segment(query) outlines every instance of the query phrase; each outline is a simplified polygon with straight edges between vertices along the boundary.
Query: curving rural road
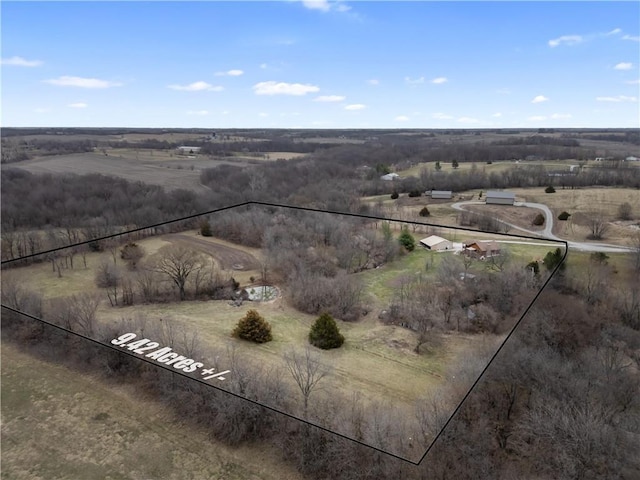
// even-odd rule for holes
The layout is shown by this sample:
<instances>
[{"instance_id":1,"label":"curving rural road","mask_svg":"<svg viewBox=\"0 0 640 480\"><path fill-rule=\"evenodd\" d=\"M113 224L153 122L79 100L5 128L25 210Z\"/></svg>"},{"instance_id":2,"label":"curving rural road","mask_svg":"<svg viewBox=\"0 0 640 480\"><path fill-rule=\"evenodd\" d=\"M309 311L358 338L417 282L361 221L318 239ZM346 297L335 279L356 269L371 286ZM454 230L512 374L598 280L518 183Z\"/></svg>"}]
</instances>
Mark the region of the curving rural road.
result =
<instances>
[{"instance_id":1,"label":"curving rural road","mask_svg":"<svg viewBox=\"0 0 640 480\"><path fill-rule=\"evenodd\" d=\"M532 231L510 223L506 222L509 226L532 236L539 236L546 239L554 241L566 241L552 234L554 218L553 214L549 208L544 204L528 202L516 202L514 206L521 206L528 207L540 210L544 213L545 219L545 225L543 231ZM569 248L580 251L591 252L620 253L629 253L635 251L630 247L607 244L584 242L567 241ZM484 205L486 202L478 201L466 201L452 204L452 208L459 211L465 211L463 205ZM498 240L499 244L508 242Z\"/></svg>"}]
</instances>

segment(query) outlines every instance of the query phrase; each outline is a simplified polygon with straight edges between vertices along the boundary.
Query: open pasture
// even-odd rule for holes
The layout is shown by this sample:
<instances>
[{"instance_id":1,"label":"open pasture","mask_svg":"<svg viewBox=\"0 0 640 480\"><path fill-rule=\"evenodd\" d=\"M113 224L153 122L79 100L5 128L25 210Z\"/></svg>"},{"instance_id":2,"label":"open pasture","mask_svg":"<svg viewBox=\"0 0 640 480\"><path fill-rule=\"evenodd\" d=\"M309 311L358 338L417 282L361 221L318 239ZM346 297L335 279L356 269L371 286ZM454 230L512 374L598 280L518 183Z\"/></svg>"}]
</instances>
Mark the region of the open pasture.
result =
<instances>
[{"instance_id":1,"label":"open pasture","mask_svg":"<svg viewBox=\"0 0 640 480\"><path fill-rule=\"evenodd\" d=\"M2 342L2 478L21 480L40 478L80 478L84 480L160 478L170 480L217 478L232 480L284 479L295 480L301 478L295 470L279 461L274 447L264 444L232 448L212 438L208 432L188 427L168 410L153 400L144 398L134 388L101 381L63 366L41 360L19 351L15 346Z\"/></svg>"},{"instance_id":2,"label":"open pasture","mask_svg":"<svg viewBox=\"0 0 640 480\"><path fill-rule=\"evenodd\" d=\"M208 189L200 183L200 174L198 170L171 168L160 164L156 165L132 158L115 156L93 153L76 154L46 157L5 165L1 168L19 168L35 174L49 173L54 174L62 173L85 174L95 173L120 177L130 181L139 181L150 184L163 186L168 189L187 189L199 192L204 192Z\"/></svg>"}]
</instances>

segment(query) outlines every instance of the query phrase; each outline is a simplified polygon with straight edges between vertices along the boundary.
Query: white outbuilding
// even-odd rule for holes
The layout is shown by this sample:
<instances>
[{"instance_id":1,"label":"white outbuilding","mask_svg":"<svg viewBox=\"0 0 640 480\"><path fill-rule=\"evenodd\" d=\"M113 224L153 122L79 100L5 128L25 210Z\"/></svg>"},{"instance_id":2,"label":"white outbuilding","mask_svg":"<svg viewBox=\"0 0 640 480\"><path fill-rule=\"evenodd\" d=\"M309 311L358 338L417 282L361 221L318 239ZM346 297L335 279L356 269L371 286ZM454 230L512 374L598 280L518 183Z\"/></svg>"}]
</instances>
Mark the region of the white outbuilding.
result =
<instances>
[{"instance_id":1,"label":"white outbuilding","mask_svg":"<svg viewBox=\"0 0 640 480\"><path fill-rule=\"evenodd\" d=\"M515 194L511 192L503 191L488 191L485 198L486 204L510 205L514 205L515 201Z\"/></svg>"},{"instance_id":2,"label":"white outbuilding","mask_svg":"<svg viewBox=\"0 0 640 480\"><path fill-rule=\"evenodd\" d=\"M430 250L437 251L441 251L452 250L454 246L452 242L444 238L434 235L425 238L419 241L423 246Z\"/></svg>"}]
</instances>

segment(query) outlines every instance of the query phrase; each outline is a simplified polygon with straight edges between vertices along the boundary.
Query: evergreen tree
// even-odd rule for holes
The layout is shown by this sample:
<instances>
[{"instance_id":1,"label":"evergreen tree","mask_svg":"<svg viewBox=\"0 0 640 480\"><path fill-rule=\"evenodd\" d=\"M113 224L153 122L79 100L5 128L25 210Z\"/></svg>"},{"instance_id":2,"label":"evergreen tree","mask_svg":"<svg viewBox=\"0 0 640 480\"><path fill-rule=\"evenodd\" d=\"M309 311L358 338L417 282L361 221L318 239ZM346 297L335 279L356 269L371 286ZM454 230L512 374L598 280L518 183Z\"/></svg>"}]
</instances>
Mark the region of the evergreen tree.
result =
<instances>
[{"instance_id":1,"label":"evergreen tree","mask_svg":"<svg viewBox=\"0 0 640 480\"><path fill-rule=\"evenodd\" d=\"M315 321L311 328L309 335L309 342L316 347L323 349L328 349L339 348L344 342L344 336L340 332L336 322L330 314L324 313Z\"/></svg>"},{"instance_id":2,"label":"evergreen tree","mask_svg":"<svg viewBox=\"0 0 640 480\"><path fill-rule=\"evenodd\" d=\"M398 240L401 245L408 251L412 251L415 249L416 243L414 238L409 232L406 228L404 228Z\"/></svg>"},{"instance_id":3,"label":"evergreen tree","mask_svg":"<svg viewBox=\"0 0 640 480\"><path fill-rule=\"evenodd\" d=\"M252 341L256 343L265 343L272 340L271 325L255 310L251 308L246 314L238 323L233 332L233 336L246 340Z\"/></svg>"}]
</instances>

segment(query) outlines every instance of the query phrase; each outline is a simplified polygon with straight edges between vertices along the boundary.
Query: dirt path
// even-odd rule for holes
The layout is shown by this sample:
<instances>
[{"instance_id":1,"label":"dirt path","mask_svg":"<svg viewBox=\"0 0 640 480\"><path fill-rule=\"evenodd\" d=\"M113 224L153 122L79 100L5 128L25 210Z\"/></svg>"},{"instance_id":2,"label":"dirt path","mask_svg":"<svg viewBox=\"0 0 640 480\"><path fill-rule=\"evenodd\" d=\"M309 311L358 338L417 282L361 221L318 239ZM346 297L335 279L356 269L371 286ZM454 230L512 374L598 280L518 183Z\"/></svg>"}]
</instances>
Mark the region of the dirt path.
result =
<instances>
[{"instance_id":1,"label":"dirt path","mask_svg":"<svg viewBox=\"0 0 640 480\"><path fill-rule=\"evenodd\" d=\"M251 254L242 250L228 246L218 242L189 234L166 234L162 238L173 243L178 243L187 245L211 256L216 260L222 269L227 270L247 271L252 270L260 270L261 266L260 262Z\"/></svg>"}]
</instances>

